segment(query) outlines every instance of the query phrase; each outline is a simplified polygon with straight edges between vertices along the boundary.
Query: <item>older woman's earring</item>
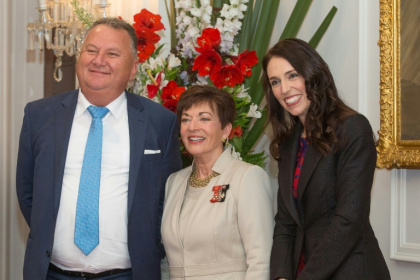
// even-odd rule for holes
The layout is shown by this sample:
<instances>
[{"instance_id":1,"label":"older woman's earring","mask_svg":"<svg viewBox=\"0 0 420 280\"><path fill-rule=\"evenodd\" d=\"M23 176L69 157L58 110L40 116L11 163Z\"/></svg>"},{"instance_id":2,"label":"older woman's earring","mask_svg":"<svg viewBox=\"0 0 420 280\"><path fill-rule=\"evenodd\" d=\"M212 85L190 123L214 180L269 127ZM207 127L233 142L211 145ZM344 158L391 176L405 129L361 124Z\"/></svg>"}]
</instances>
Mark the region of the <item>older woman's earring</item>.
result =
<instances>
[{"instance_id":1,"label":"older woman's earring","mask_svg":"<svg viewBox=\"0 0 420 280\"><path fill-rule=\"evenodd\" d=\"M222 143L224 143L224 147L227 147L228 145L228 143L227 138L222 138Z\"/></svg>"}]
</instances>

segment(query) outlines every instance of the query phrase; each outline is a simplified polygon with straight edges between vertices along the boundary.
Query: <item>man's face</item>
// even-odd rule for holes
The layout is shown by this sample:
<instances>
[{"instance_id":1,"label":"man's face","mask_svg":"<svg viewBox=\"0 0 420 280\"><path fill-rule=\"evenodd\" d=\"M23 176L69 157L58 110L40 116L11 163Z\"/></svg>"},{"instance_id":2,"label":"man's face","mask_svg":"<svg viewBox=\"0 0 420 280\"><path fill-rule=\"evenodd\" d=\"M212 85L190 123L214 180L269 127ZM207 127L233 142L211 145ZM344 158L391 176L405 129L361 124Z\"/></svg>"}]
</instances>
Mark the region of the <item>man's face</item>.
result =
<instances>
[{"instance_id":1,"label":"man's face","mask_svg":"<svg viewBox=\"0 0 420 280\"><path fill-rule=\"evenodd\" d=\"M131 47L131 42L130 37L126 30L120 29L114 29L105 25L98 25L91 30L86 37L83 44L80 56L76 65L76 70L82 92L92 104L100 106L105 106L120 95L126 87L129 80L133 79L136 73L138 60L133 54ZM97 104L105 102L103 100L107 100L106 104Z\"/></svg>"}]
</instances>

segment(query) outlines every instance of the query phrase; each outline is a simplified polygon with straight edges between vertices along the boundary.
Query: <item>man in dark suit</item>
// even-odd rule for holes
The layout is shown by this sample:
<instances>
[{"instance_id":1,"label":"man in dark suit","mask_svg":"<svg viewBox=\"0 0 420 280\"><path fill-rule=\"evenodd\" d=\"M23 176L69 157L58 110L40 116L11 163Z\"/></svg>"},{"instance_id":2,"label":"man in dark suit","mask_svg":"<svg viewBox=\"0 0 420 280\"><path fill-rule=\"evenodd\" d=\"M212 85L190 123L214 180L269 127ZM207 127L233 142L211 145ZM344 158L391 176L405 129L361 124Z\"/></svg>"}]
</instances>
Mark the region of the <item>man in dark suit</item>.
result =
<instances>
[{"instance_id":1,"label":"man in dark suit","mask_svg":"<svg viewBox=\"0 0 420 280\"><path fill-rule=\"evenodd\" d=\"M74 279L78 277L85 279L160 279L160 259L165 255L160 240L160 227L165 183L168 176L181 168L177 122L174 114L162 106L144 98L125 91L127 82L135 77L138 63L136 46L137 40L135 30L127 22L114 18L106 18L95 22L86 36L76 68L80 89L32 102L27 105L20 138L17 168L17 194L21 210L30 229L25 256L23 273L24 279ZM88 155L86 144L90 138L92 118L91 107L107 111L102 119L102 147L97 187L98 193L97 221L98 239L94 247L85 252L75 243L76 211L79 216L79 203L83 174ZM85 176L91 179L94 175L88 172Z\"/></svg>"}]
</instances>

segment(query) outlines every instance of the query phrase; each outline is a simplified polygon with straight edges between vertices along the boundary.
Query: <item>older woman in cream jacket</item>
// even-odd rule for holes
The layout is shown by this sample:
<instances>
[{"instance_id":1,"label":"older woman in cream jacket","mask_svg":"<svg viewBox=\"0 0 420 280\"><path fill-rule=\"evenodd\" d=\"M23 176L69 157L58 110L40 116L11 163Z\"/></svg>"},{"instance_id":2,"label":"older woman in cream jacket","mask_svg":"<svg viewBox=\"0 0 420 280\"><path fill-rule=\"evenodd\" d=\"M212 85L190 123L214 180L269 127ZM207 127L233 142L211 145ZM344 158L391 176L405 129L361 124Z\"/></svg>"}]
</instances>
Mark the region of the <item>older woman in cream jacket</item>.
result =
<instances>
[{"instance_id":1,"label":"older woman in cream jacket","mask_svg":"<svg viewBox=\"0 0 420 280\"><path fill-rule=\"evenodd\" d=\"M256 279L263 280L269 278L269 261L272 242L274 209L273 204L274 193L266 173L262 168L233 158L231 149L224 149L223 145L230 133L235 113L235 102L230 94L211 86L194 86L183 93L178 104L177 112L181 127L181 138L187 150L194 158L193 165L171 175L166 183L166 193L162 225L162 238L169 265L170 279L197 279L201 280L212 279Z\"/></svg>"}]
</instances>

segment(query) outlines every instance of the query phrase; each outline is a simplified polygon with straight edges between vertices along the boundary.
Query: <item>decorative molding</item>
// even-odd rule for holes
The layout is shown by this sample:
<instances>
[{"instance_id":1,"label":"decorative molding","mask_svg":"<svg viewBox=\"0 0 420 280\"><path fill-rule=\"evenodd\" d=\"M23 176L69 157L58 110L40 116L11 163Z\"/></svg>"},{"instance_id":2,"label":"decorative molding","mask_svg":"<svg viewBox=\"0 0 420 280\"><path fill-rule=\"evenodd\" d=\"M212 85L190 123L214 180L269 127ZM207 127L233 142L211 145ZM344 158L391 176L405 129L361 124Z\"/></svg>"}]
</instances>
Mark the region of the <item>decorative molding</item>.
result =
<instances>
[{"instance_id":1,"label":"decorative molding","mask_svg":"<svg viewBox=\"0 0 420 280\"><path fill-rule=\"evenodd\" d=\"M407 231L409 226L415 226L407 220L407 214L406 210L407 200L407 191L406 180L407 170L403 169L398 170L396 169L392 171L391 194L391 227L390 254L390 258L394 260L413 262L420 263L420 243L415 243L407 241Z\"/></svg>"}]
</instances>

